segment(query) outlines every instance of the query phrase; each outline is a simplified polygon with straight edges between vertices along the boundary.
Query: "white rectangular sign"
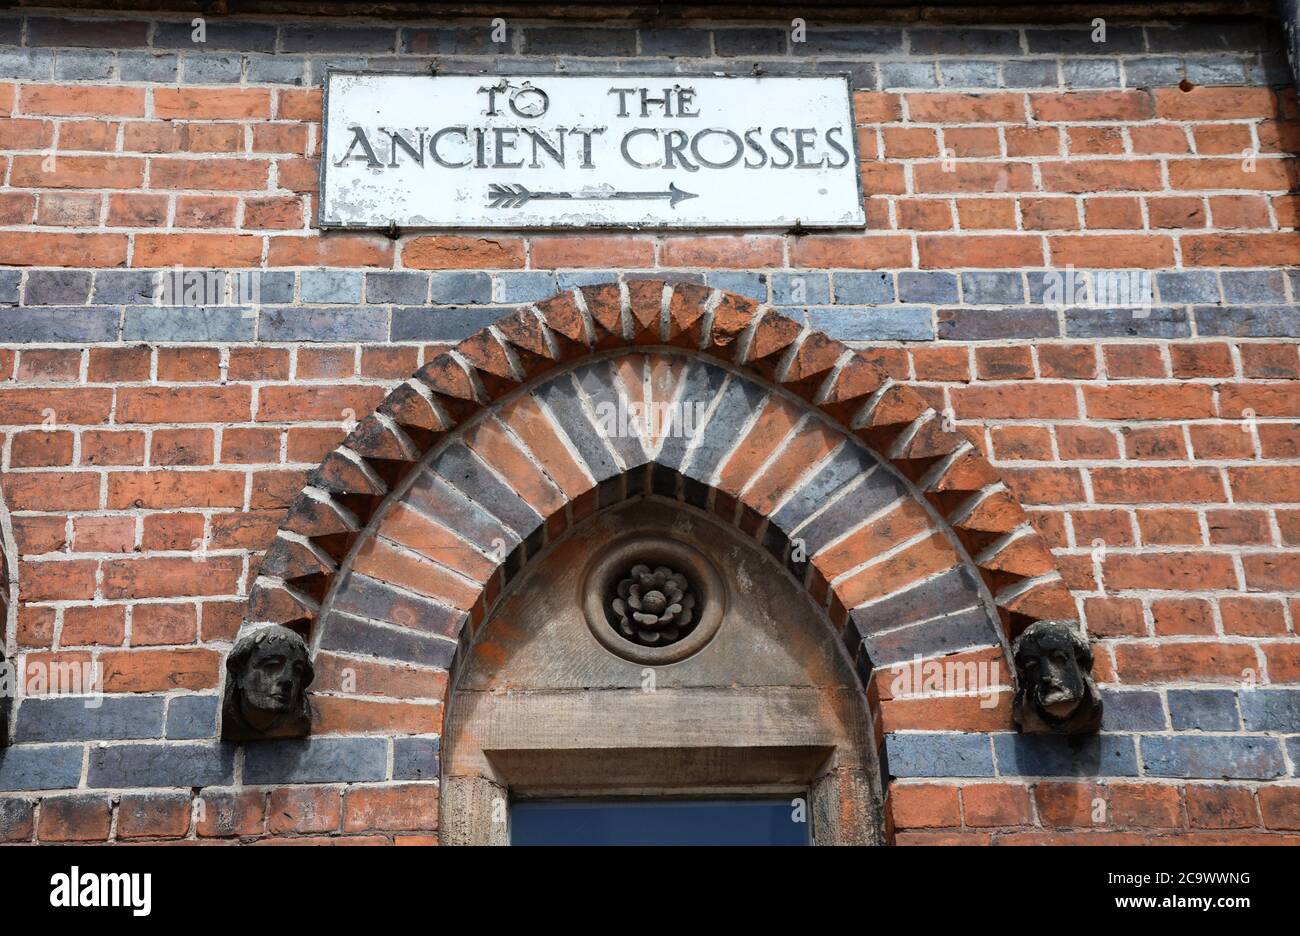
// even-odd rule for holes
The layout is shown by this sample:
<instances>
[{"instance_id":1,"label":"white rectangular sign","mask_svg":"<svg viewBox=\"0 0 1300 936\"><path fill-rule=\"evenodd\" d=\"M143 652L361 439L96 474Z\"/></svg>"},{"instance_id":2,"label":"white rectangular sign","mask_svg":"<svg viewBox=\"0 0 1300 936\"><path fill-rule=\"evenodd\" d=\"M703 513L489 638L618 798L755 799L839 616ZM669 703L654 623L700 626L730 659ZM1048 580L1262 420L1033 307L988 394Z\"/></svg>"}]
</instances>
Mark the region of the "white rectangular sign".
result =
<instances>
[{"instance_id":1,"label":"white rectangular sign","mask_svg":"<svg viewBox=\"0 0 1300 936\"><path fill-rule=\"evenodd\" d=\"M621 228L862 227L865 223L850 88L844 77L531 76L491 77L365 74L332 71L327 77L319 222L322 227Z\"/></svg>"}]
</instances>

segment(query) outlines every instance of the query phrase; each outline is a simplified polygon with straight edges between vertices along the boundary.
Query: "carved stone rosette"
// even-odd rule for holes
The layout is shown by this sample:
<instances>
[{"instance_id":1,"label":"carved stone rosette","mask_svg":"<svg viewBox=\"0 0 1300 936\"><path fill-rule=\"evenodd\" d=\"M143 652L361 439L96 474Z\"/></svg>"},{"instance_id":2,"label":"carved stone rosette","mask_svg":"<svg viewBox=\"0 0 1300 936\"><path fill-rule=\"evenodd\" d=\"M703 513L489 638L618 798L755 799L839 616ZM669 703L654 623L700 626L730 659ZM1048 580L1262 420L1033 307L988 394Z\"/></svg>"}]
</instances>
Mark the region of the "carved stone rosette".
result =
<instances>
[{"instance_id":1,"label":"carved stone rosette","mask_svg":"<svg viewBox=\"0 0 1300 936\"><path fill-rule=\"evenodd\" d=\"M708 644L720 625L728 601L722 578L711 561L692 545L674 539L635 535L616 542L593 562L582 579L582 601L588 625L598 642L617 655L636 662L655 665L675 662L693 654Z\"/></svg>"}]
</instances>

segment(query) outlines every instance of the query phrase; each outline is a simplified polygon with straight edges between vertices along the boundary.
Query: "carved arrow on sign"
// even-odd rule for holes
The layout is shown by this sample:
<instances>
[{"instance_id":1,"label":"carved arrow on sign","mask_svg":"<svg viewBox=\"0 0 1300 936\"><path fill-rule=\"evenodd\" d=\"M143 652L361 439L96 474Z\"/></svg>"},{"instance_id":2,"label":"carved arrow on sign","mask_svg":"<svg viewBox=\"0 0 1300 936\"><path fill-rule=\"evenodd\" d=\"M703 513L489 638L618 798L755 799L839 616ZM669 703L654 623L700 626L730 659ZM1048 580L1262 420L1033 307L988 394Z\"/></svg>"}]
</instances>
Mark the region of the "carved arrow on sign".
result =
<instances>
[{"instance_id":1,"label":"carved arrow on sign","mask_svg":"<svg viewBox=\"0 0 1300 936\"><path fill-rule=\"evenodd\" d=\"M585 190L581 192L550 192L529 190L523 184L490 184L488 192L489 206L495 208L515 208L535 200L636 200L667 199L671 208L675 208L678 203L699 196L681 189L671 183L666 191L645 192L605 190Z\"/></svg>"}]
</instances>

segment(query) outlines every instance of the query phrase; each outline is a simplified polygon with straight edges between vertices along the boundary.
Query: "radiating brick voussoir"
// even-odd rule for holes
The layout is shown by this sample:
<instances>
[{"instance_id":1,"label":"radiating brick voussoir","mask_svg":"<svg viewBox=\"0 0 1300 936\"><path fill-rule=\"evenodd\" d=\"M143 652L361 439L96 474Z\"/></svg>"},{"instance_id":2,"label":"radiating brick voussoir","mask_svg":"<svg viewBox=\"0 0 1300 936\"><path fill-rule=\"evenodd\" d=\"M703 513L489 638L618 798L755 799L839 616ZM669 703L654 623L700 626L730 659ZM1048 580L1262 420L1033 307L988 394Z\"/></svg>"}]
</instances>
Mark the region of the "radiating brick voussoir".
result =
<instances>
[{"instance_id":1,"label":"radiating brick voussoir","mask_svg":"<svg viewBox=\"0 0 1300 936\"><path fill-rule=\"evenodd\" d=\"M819 390L847 351L843 344L819 332L807 332L795 348L787 352L783 374L778 375L781 383L786 389L807 400L814 400Z\"/></svg>"},{"instance_id":2,"label":"radiating brick voussoir","mask_svg":"<svg viewBox=\"0 0 1300 936\"><path fill-rule=\"evenodd\" d=\"M628 342L624 332L622 291L616 283L582 287L580 291L596 332L595 349L603 349L623 346Z\"/></svg>"},{"instance_id":3,"label":"radiating brick voussoir","mask_svg":"<svg viewBox=\"0 0 1300 936\"><path fill-rule=\"evenodd\" d=\"M359 457L353 453L352 457L345 455L341 449L337 449L327 455L320 465L312 474L310 481L312 485L337 494L359 494L374 497L382 497L388 493L388 488L381 479L368 472L358 463Z\"/></svg>"},{"instance_id":4,"label":"radiating brick voussoir","mask_svg":"<svg viewBox=\"0 0 1300 936\"><path fill-rule=\"evenodd\" d=\"M319 612L319 606L307 596L297 592L283 583L270 580L260 580L251 588L245 624L280 624L304 632L316 618Z\"/></svg>"},{"instance_id":5,"label":"radiating brick voussoir","mask_svg":"<svg viewBox=\"0 0 1300 936\"><path fill-rule=\"evenodd\" d=\"M659 344L661 340L661 329L660 324L665 286L664 282L657 280L635 280L628 284L629 307L631 315L631 343L637 345L650 345Z\"/></svg>"},{"instance_id":6,"label":"radiating brick voussoir","mask_svg":"<svg viewBox=\"0 0 1300 936\"><path fill-rule=\"evenodd\" d=\"M1002 614L1010 637L1014 637L1030 623L1036 620L1074 620L1078 615L1074 599L1063 580L1055 576L1045 576L1040 581L1021 582L1009 585L994 594L995 603Z\"/></svg>"},{"instance_id":7,"label":"radiating brick voussoir","mask_svg":"<svg viewBox=\"0 0 1300 936\"><path fill-rule=\"evenodd\" d=\"M495 322L493 326L502 338L512 347L526 377L533 377L550 370L558 362L557 353L548 340L548 328L534 311L526 307L507 314ZM546 309L554 309L558 298L542 304L543 315L547 315ZM560 315L553 311L550 316L560 319ZM585 354L585 344L580 347Z\"/></svg>"},{"instance_id":8,"label":"radiating brick voussoir","mask_svg":"<svg viewBox=\"0 0 1300 936\"><path fill-rule=\"evenodd\" d=\"M698 284L674 284L668 311L668 326L667 343L674 346L696 349L700 348L705 338L703 327L706 306L713 291Z\"/></svg>"},{"instance_id":9,"label":"radiating brick voussoir","mask_svg":"<svg viewBox=\"0 0 1300 936\"><path fill-rule=\"evenodd\" d=\"M438 400L455 419L461 421L476 412L484 402L470 374L457 358L447 352L435 357L416 373L415 377L428 386Z\"/></svg>"},{"instance_id":10,"label":"radiating brick voussoir","mask_svg":"<svg viewBox=\"0 0 1300 936\"><path fill-rule=\"evenodd\" d=\"M273 541L263 557L259 574L273 576L292 583L315 577L328 577L337 571L337 565L327 556L321 554L306 543L281 532Z\"/></svg>"},{"instance_id":11,"label":"radiating brick voussoir","mask_svg":"<svg viewBox=\"0 0 1300 936\"><path fill-rule=\"evenodd\" d=\"M485 328L458 343L456 350L477 372L478 379L490 399L496 399L518 386L519 380L509 354L491 329Z\"/></svg>"},{"instance_id":12,"label":"radiating brick voussoir","mask_svg":"<svg viewBox=\"0 0 1300 936\"><path fill-rule=\"evenodd\" d=\"M307 537L312 538L356 532L358 528L355 522L337 502L325 496L314 497L304 491L295 497L280 528Z\"/></svg>"},{"instance_id":13,"label":"radiating brick voussoir","mask_svg":"<svg viewBox=\"0 0 1300 936\"><path fill-rule=\"evenodd\" d=\"M366 459L387 461L414 462L420 454L411 441L402 434L400 429L395 429L375 414L370 414L360 421L345 440L344 445Z\"/></svg>"},{"instance_id":14,"label":"radiating brick voussoir","mask_svg":"<svg viewBox=\"0 0 1300 936\"><path fill-rule=\"evenodd\" d=\"M797 340L803 329L799 323L770 309L752 324L752 330L748 340L743 346L743 359L736 362L746 364L768 379L775 380L782 359L792 344Z\"/></svg>"},{"instance_id":15,"label":"radiating brick voussoir","mask_svg":"<svg viewBox=\"0 0 1300 936\"><path fill-rule=\"evenodd\" d=\"M723 295L714 308L712 314L710 331L701 344L701 349L723 359L734 358L736 347L741 337L759 313L760 305L753 300L729 293Z\"/></svg>"}]
</instances>

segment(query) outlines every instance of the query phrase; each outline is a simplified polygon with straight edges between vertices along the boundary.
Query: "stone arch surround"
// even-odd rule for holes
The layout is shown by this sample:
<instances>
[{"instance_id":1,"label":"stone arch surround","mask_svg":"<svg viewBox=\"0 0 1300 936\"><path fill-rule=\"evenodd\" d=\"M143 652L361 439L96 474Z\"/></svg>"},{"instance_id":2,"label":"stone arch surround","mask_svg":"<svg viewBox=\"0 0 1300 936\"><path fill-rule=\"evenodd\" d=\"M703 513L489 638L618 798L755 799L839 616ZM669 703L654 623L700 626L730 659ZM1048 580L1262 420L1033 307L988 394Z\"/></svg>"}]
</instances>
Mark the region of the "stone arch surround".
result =
<instances>
[{"instance_id":1,"label":"stone arch surround","mask_svg":"<svg viewBox=\"0 0 1300 936\"><path fill-rule=\"evenodd\" d=\"M1005 663L1007 642L1034 619L1075 617L1075 604L1044 544L1004 484L965 435L948 427L922 394L883 375L864 355L742 297L698 286L653 280L585 288L516 310L433 360L389 396L322 464L291 508L252 588L245 628L276 621L303 631L315 649L315 734L439 735L459 659L506 586L530 558L596 511L641 496L668 497L723 518L754 538L804 584L841 634L866 688L878 735L922 719L960 731L1010 730L1010 687L1000 674L992 708L975 697L891 698L883 668L922 656ZM643 402L701 402L707 415L697 441L603 433L597 411L620 396ZM438 809L416 788L403 793L420 810Z\"/></svg>"}]
</instances>

